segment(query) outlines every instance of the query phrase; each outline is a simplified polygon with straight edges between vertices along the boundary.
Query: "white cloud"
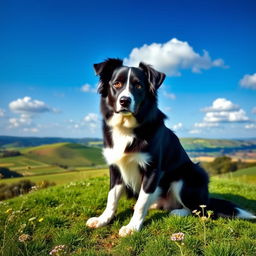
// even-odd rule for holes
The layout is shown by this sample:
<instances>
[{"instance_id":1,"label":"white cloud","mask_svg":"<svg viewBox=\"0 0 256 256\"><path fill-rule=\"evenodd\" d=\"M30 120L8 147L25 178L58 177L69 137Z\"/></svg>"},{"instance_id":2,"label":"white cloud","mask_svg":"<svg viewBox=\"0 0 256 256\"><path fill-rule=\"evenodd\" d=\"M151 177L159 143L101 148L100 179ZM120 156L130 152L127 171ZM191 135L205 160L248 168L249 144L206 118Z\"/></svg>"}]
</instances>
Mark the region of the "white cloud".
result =
<instances>
[{"instance_id":1,"label":"white cloud","mask_svg":"<svg viewBox=\"0 0 256 256\"><path fill-rule=\"evenodd\" d=\"M0 117L4 117L5 115L5 110L1 109L0 110Z\"/></svg>"},{"instance_id":2,"label":"white cloud","mask_svg":"<svg viewBox=\"0 0 256 256\"><path fill-rule=\"evenodd\" d=\"M24 128L23 130L24 132L33 133L38 133L39 131L39 129L37 128Z\"/></svg>"},{"instance_id":3,"label":"white cloud","mask_svg":"<svg viewBox=\"0 0 256 256\"><path fill-rule=\"evenodd\" d=\"M256 114L256 108L255 106L252 110L252 113L255 114Z\"/></svg>"},{"instance_id":4,"label":"white cloud","mask_svg":"<svg viewBox=\"0 0 256 256\"><path fill-rule=\"evenodd\" d=\"M191 134L200 134L201 132L201 130L197 129L193 129L188 132Z\"/></svg>"},{"instance_id":5,"label":"white cloud","mask_svg":"<svg viewBox=\"0 0 256 256\"><path fill-rule=\"evenodd\" d=\"M84 84L81 88L80 90L83 92L88 93L86 92L91 92L95 93L97 90L97 89L89 84Z\"/></svg>"},{"instance_id":6,"label":"white cloud","mask_svg":"<svg viewBox=\"0 0 256 256\"><path fill-rule=\"evenodd\" d=\"M175 131L177 131L183 128L183 124L180 122L178 123L174 125L173 125L172 129Z\"/></svg>"},{"instance_id":7,"label":"white cloud","mask_svg":"<svg viewBox=\"0 0 256 256\"><path fill-rule=\"evenodd\" d=\"M165 73L170 76L180 76L180 69L191 69L192 71L197 73L204 69L209 69L213 67L220 67L225 68L224 61L221 59L212 60L208 52L204 49L202 55L194 51L194 49L186 42L181 41L175 38L174 38L169 41L163 44L159 43L153 43L149 45L145 44L139 48L134 48L129 55L129 57L124 59L124 63L129 66L137 66L140 61L144 62L152 65L156 69Z\"/></svg>"},{"instance_id":8,"label":"white cloud","mask_svg":"<svg viewBox=\"0 0 256 256\"><path fill-rule=\"evenodd\" d=\"M240 86L242 87L256 90L256 73L255 73L251 75L248 74L244 75L244 76L240 81Z\"/></svg>"},{"instance_id":9,"label":"white cloud","mask_svg":"<svg viewBox=\"0 0 256 256\"><path fill-rule=\"evenodd\" d=\"M203 120L204 120L205 128L207 124L212 123L236 122L244 122L249 121L249 119L246 114L246 112L237 105L228 100L224 98L217 98L217 99L213 101L212 106L204 108L202 111L206 112L206 113Z\"/></svg>"},{"instance_id":10,"label":"white cloud","mask_svg":"<svg viewBox=\"0 0 256 256\"><path fill-rule=\"evenodd\" d=\"M207 122L228 122L242 122L249 121L249 119L246 115L245 111L242 109L237 110L239 111L231 111L213 112L209 112L205 114L204 121Z\"/></svg>"},{"instance_id":11,"label":"white cloud","mask_svg":"<svg viewBox=\"0 0 256 256\"><path fill-rule=\"evenodd\" d=\"M199 128L212 127L216 127L220 125L217 123L212 123L202 122L200 123L196 123L195 122L194 127Z\"/></svg>"},{"instance_id":12,"label":"white cloud","mask_svg":"<svg viewBox=\"0 0 256 256\"><path fill-rule=\"evenodd\" d=\"M19 118L9 118L9 128L17 128L21 126L27 126L31 124L32 122L31 118L30 116L25 114L21 114Z\"/></svg>"},{"instance_id":13,"label":"white cloud","mask_svg":"<svg viewBox=\"0 0 256 256\"><path fill-rule=\"evenodd\" d=\"M52 111L52 109L46 105L43 101L35 100L34 100L30 97L27 96L21 99L18 99L9 103L9 109L15 113L26 114L33 114L47 112Z\"/></svg>"},{"instance_id":14,"label":"white cloud","mask_svg":"<svg viewBox=\"0 0 256 256\"><path fill-rule=\"evenodd\" d=\"M228 111L232 111L239 110L239 106L224 98L217 98L217 99L213 101L212 106L204 108L203 111L208 112Z\"/></svg>"},{"instance_id":15,"label":"white cloud","mask_svg":"<svg viewBox=\"0 0 256 256\"><path fill-rule=\"evenodd\" d=\"M256 124L249 124L245 125L245 128L248 129L256 129Z\"/></svg>"},{"instance_id":16,"label":"white cloud","mask_svg":"<svg viewBox=\"0 0 256 256\"><path fill-rule=\"evenodd\" d=\"M90 113L88 114L84 117L84 121L89 122L97 122L98 120L98 115L94 113Z\"/></svg>"},{"instance_id":17,"label":"white cloud","mask_svg":"<svg viewBox=\"0 0 256 256\"><path fill-rule=\"evenodd\" d=\"M167 91L164 91L163 94L166 98L174 100L175 98L176 100L176 95L172 93L168 93Z\"/></svg>"}]
</instances>

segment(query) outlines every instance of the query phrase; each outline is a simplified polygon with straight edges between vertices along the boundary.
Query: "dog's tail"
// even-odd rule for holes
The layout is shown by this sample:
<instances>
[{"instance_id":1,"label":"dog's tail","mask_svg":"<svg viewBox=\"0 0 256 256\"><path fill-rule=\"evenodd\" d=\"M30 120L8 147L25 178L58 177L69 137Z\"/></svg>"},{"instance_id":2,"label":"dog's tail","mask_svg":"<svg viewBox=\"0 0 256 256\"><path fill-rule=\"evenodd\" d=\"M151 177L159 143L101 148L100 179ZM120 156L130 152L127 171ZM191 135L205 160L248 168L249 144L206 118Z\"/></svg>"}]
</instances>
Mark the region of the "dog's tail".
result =
<instances>
[{"instance_id":1,"label":"dog's tail","mask_svg":"<svg viewBox=\"0 0 256 256\"><path fill-rule=\"evenodd\" d=\"M210 198L209 202L209 206L207 206L207 210L209 210L213 211L213 217L217 218L218 217L234 217L244 219L256 219L256 216L253 214L239 207L231 202L222 199Z\"/></svg>"}]
</instances>

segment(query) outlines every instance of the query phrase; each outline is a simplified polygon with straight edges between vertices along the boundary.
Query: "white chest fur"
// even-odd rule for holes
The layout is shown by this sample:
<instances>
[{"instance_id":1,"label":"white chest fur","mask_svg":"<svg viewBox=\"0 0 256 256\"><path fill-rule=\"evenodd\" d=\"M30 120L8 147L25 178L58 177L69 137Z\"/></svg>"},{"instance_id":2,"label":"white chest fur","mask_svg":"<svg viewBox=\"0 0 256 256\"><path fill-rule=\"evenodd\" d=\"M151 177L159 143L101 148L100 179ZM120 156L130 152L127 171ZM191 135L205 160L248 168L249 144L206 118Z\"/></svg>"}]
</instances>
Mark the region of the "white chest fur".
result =
<instances>
[{"instance_id":1,"label":"white chest fur","mask_svg":"<svg viewBox=\"0 0 256 256\"><path fill-rule=\"evenodd\" d=\"M147 164L151 157L146 153L134 152L136 153L125 153L126 146L132 144L135 136L131 133L124 133L119 129L113 128L112 133L113 145L112 149L108 147L103 149L103 154L106 160L109 165L113 164L118 166L120 170L124 183L136 192L139 192L142 178L139 169L139 167L145 168Z\"/></svg>"}]
</instances>

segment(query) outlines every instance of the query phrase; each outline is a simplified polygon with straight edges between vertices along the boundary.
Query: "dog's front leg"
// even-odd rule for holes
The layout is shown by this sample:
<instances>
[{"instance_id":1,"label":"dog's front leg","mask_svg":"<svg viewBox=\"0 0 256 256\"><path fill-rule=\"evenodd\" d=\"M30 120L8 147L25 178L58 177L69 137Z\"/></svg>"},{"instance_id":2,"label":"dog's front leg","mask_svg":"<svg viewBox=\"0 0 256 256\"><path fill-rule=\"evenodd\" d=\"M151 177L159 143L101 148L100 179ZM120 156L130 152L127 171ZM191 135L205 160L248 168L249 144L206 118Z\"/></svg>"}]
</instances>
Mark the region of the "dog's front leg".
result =
<instances>
[{"instance_id":1,"label":"dog's front leg","mask_svg":"<svg viewBox=\"0 0 256 256\"><path fill-rule=\"evenodd\" d=\"M160 188L156 188L153 193L149 193L145 192L143 187L142 185L139 195L138 199L135 205L134 212L133 216L128 225L122 227L119 231L119 235L123 237L133 233L140 230L142 226L144 219L151 204L153 203L158 199L161 192Z\"/></svg>"},{"instance_id":2,"label":"dog's front leg","mask_svg":"<svg viewBox=\"0 0 256 256\"><path fill-rule=\"evenodd\" d=\"M91 228L96 228L104 226L108 224L113 218L115 214L117 208L118 202L123 192L125 187L121 180L121 178L119 170L114 166L110 166L110 180L111 180L109 193L108 194L107 204L106 208L102 214L98 217L93 217L89 219L86 223L87 226Z\"/></svg>"}]
</instances>

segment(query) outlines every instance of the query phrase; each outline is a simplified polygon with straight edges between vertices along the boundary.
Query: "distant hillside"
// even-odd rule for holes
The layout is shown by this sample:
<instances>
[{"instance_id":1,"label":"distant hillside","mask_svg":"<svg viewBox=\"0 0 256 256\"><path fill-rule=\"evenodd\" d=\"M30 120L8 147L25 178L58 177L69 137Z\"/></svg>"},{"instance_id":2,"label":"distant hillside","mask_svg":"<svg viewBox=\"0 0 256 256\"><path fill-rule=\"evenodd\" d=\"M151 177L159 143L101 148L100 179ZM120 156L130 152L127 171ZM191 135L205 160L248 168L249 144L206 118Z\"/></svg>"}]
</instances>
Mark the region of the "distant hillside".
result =
<instances>
[{"instance_id":1,"label":"distant hillside","mask_svg":"<svg viewBox=\"0 0 256 256\"><path fill-rule=\"evenodd\" d=\"M57 144L46 145L35 147L23 149L22 152L23 154L30 159L39 161L45 163L54 165L56 164L70 167L87 166L93 166L106 164L105 163L102 156L101 149L96 147L90 147L79 144L73 143L55 143Z\"/></svg>"},{"instance_id":2,"label":"distant hillside","mask_svg":"<svg viewBox=\"0 0 256 256\"><path fill-rule=\"evenodd\" d=\"M191 157L196 157L202 155L211 155L216 157L217 156L221 154L232 154L241 151L243 152L248 151L253 152L251 151L256 151L256 140L254 139L235 140L215 139L190 138L181 138L180 140L182 145Z\"/></svg>"},{"instance_id":3,"label":"distant hillside","mask_svg":"<svg viewBox=\"0 0 256 256\"><path fill-rule=\"evenodd\" d=\"M102 140L98 138L70 138L50 137L25 137L5 136L0 136L0 147L4 148L17 147L22 147L41 146L39 145L58 143L65 142L76 143L87 144L87 143L92 141L97 142Z\"/></svg>"},{"instance_id":4,"label":"distant hillside","mask_svg":"<svg viewBox=\"0 0 256 256\"><path fill-rule=\"evenodd\" d=\"M189 138L181 138L180 140L182 144L187 151L215 151L224 150L228 151L235 150L256 149L256 139L233 140L215 139L190 138ZM38 146L46 144L61 143L61 142L78 143L96 147L102 147L102 139L98 138L77 138L79 139L71 138L50 138L26 137L4 136L0 136L0 147L4 148L13 147L31 147Z\"/></svg>"}]
</instances>

